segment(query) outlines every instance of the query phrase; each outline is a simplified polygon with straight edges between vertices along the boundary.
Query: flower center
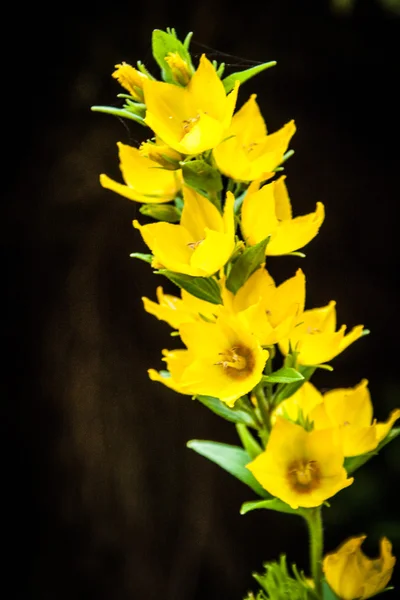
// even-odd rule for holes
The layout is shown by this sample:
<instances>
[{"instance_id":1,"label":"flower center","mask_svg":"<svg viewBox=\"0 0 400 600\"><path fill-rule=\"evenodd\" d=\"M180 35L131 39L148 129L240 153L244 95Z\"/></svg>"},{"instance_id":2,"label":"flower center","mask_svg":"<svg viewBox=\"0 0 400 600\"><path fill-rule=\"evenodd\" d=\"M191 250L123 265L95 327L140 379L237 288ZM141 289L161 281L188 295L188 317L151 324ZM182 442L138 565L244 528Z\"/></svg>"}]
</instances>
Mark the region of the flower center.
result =
<instances>
[{"instance_id":1,"label":"flower center","mask_svg":"<svg viewBox=\"0 0 400 600\"><path fill-rule=\"evenodd\" d=\"M321 478L320 471L318 464L315 460L295 460L288 466L287 475L290 485L297 493L307 493L318 487Z\"/></svg>"},{"instance_id":2,"label":"flower center","mask_svg":"<svg viewBox=\"0 0 400 600\"><path fill-rule=\"evenodd\" d=\"M186 245L191 249L194 250L205 240L203 239L195 242L191 242Z\"/></svg>"},{"instance_id":3,"label":"flower center","mask_svg":"<svg viewBox=\"0 0 400 600\"><path fill-rule=\"evenodd\" d=\"M191 131L194 126L198 121L200 119L200 115L198 114L194 117L183 120L182 125L183 130L184 134L182 135L185 135Z\"/></svg>"},{"instance_id":4,"label":"flower center","mask_svg":"<svg viewBox=\"0 0 400 600\"><path fill-rule=\"evenodd\" d=\"M228 376L234 379L242 379L251 374L254 368L255 361L251 349L241 345L238 345L218 354L223 358L214 365L220 365Z\"/></svg>"}]
</instances>

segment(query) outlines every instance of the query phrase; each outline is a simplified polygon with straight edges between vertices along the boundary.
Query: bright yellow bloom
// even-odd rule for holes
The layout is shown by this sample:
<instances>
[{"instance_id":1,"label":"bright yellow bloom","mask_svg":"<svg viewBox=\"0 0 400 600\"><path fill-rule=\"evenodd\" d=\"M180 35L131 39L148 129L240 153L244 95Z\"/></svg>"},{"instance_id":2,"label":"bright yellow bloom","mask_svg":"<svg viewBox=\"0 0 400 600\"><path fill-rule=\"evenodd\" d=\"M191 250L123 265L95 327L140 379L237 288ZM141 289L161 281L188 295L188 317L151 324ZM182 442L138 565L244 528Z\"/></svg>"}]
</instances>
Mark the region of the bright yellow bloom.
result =
<instances>
[{"instance_id":1,"label":"bright yellow bloom","mask_svg":"<svg viewBox=\"0 0 400 600\"><path fill-rule=\"evenodd\" d=\"M223 216L211 202L190 188L184 185L184 204L180 225L162 222L141 226L137 221L133 222L134 226L139 229L144 240L151 250L155 258L156 264L160 265L169 270L194 276L211 276L227 263L235 247L234 232L234 214L233 210L234 200L233 194L228 191Z\"/></svg>"},{"instance_id":2,"label":"bright yellow bloom","mask_svg":"<svg viewBox=\"0 0 400 600\"><path fill-rule=\"evenodd\" d=\"M347 478L347 474L343 466L344 457L339 439L333 429L309 432L299 425L278 416L270 434L266 450L255 458L247 467L263 487L270 493L288 504L294 509L301 507L316 507L353 482L353 478Z\"/></svg>"},{"instance_id":3,"label":"bright yellow bloom","mask_svg":"<svg viewBox=\"0 0 400 600\"><path fill-rule=\"evenodd\" d=\"M254 245L271 235L266 251L266 255L279 255L291 253L305 246L316 236L324 219L324 205L318 202L314 213L298 217L292 219L292 210L286 186L284 181L285 177L283 176L277 180L259 189L259 181L253 182L249 187L243 202L241 217L243 237L248 245Z\"/></svg>"},{"instance_id":4,"label":"bright yellow bloom","mask_svg":"<svg viewBox=\"0 0 400 600\"><path fill-rule=\"evenodd\" d=\"M383 591L391 579L396 559L391 553L392 545L385 536L380 540L380 558L370 559L361 551L361 545L366 538L365 534L349 539L340 546L337 551L326 555L323 561L323 571L329 585L341 600L365 600Z\"/></svg>"},{"instance_id":5,"label":"bright yellow bloom","mask_svg":"<svg viewBox=\"0 0 400 600\"><path fill-rule=\"evenodd\" d=\"M311 411L317 406L322 404L323 400L323 396L322 395L313 384L307 381L291 396L279 404L272 417L273 423L279 415L295 422L302 416L311 420L310 415ZM326 427L333 427L329 423Z\"/></svg>"},{"instance_id":6,"label":"bright yellow bloom","mask_svg":"<svg viewBox=\"0 0 400 600\"><path fill-rule=\"evenodd\" d=\"M309 414L309 418L314 421L314 428L321 429L325 427L337 427L341 430L344 456L357 456L374 450L383 439L388 435L396 420L400 418L400 409L394 409L385 423L377 423L373 418L373 408L368 387L368 381L364 379L355 388L335 389L324 394L323 403L318 405Z\"/></svg>"},{"instance_id":7,"label":"bright yellow bloom","mask_svg":"<svg viewBox=\"0 0 400 600\"><path fill-rule=\"evenodd\" d=\"M116 71L113 72L112 77L118 80L121 86L125 88L133 98L136 101L143 102L143 85L144 81L148 80L148 77L127 63L124 63L115 65Z\"/></svg>"},{"instance_id":8,"label":"bright yellow bloom","mask_svg":"<svg viewBox=\"0 0 400 600\"><path fill-rule=\"evenodd\" d=\"M294 121L291 121L275 133L268 135L265 123L256 101L256 95L253 95L233 117L231 126L226 134L225 139L214 149L213 154L219 170L225 175L233 179L241 181L252 181L256 179L266 180L275 175L274 170L282 162L291 138L296 130Z\"/></svg>"},{"instance_id":9,"label":"bright yellow bloom","mask_svg":"<svg viewBox=\"0 0 400 600\"><path fill-rule=\"evenodd\" d=\"M193 296L184 290L181 290L181 298L168 294L164 294L162 287L159 286L156 291L158 303L152 301L145 297L142 298L145 310L159 319L165 321L174 328L178 329L183 323L200 321L206 319L214 321L220 309L218 305L213 304Z\"/></svg>"},{"instance_id":10,"label":"bright yellow bloom","mask_svg":"<svg viewBox=\"0 0 400 600\"><path fill-rule=\"evenodd\" d=\"M155 142L148 140L140 145L139 151L141 155L153 161L163 168L169 170L176 170L181 168L180 163L182 159L182 155L165 144L157 137Z\"/></svg>"},{"instance_id":11,"label":"bright yellow bloom","mask_svg":"<svg viewBox=\"0 0 400 600\"><path fill-rule=\"evenodd\" d=\"M237 98L238 82L230 94L226 95L223 84L210 61L202 54L199 66L186 87L181 87L173 84L149 80L144 82L144 95L147 108L145 122L165 143L178 152L188 155L194 155L215 147L224 137L230 125Z\"/></svg>"},{"instance_id":12,"label":"bright yellow bloom","mask_svg":"<svg viewBox=\"0 0 400 600\"><path fill-rule=\"evenodd\" d=\"M111 190L131 200L144 203L162 203L167 202L175 198L181 187L181 183L177 172L161 169L158 163L151 160L143 156L138 149L131 147L120 142L117 144L119 151L120 168L125 185L117 182L113 180L104 174L100 174L100 182L103 187Z\"/></svg>"},{"instance_id":13,"label":"bright yellow bloom","mask_svg":"<svg viewBox=\"0 0 400 600\"><path fill-rule=\"evenodd\" d=\"M315 365L324 363L329 361L339 354L363 334L363 326L359 325L355 327L345 336L346 326L342 325L340 329L336 332L336 315L335 302L331 301L327 306L320 308L305 311L302 315L290 336L290 338L280 342L279 347L284 354L287 354L289 350L289 339L293 349L299 352L298 359L299 363L305 365Z\"/></svg>"},{"instance_id":14,"label":"bright yellow bloom","mask_svg":"<svg viewBox=\"0 0 400 600\"><path fill-rule=\"evenodd\" d=\"M263 346L273 345L290 334L304 309L305 297L305 277L300 268L294 276L277 287L269 273L263 268L259 268L234 295L226 289L223 293L224 305L228 311L238 316L258 339Z\"/></svg>"},{"instance_id":15,"label":"bright yellow bloom","mask_svg":"<svg viewBox=\"0 0 400 600\"><path fill-rule=\"evenodd\" d=\"M260 381L268 355L267 351L262 349L255 338L243 327L236 320L221 316L215 323L202 322L184 323L179 329L182 340L188 349L170 352L164 350L164 359L171 376L168 380L159 373L151 369L149 373L150 378L161 382L181 393L193 395L209 395L218 398L232 407L236 400L253 389Z\"/></svg>"},{"instance_id":16,"label":"bright yellow bloom","mask_svg":"<svg viewBox=\"0 0 400 600\"><path fill-rule=\"evenodd\" d=\"M185 86L189 83L192 75L192 70L188 63L177 53L170 52L165 58L165 60L171 69L172 75L175 82L180 85Z\"/></svg>"}]
</instances>

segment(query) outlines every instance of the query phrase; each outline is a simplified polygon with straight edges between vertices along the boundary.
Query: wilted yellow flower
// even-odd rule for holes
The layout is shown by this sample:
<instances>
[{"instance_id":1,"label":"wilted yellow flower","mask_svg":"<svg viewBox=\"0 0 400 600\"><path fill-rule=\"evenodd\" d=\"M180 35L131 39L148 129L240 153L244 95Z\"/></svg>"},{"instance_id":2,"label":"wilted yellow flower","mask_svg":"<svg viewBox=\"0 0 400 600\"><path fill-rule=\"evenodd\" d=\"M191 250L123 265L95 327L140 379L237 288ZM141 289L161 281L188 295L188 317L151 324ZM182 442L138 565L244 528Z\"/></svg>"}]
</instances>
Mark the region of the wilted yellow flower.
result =
<instances>
[{"instance_id":1,"label":"wilted yellow flower","mask_svg":"<svg viewBox=\"0 0 400 600\"><path fill-rule=\"evenodd\" d=\"M113 180L105 174L100 174L100 182L103 187L111 190L131 200L144 203L162 203L167 202L175 198L181 187L181 182L177 172L161 169L158 163L151 160L143 156L138 149L131 147L120 142L117 144L119 151L120 168L125 185L117 182Z\"/></svg>"},{"instance_id":2,"label":"wilted yellow flower","mask_svg":"<svg viewBox=\"0 0 400 600\"><path fill-rule=\"evenodd\" d=\"M339 354L363 334L363 326L359 325L355 327L346 335L346 326L344 325L336 332L336 313L335 302L331 301L327 306L320 308L304 311L296 326L288 339L284 340L279 343L279 347L284 354L287 354L289 350L289 339L293 349L299 352L297 360L300 364L307 365L315 365L324 363L332 359Z\"/></svg>"},{"instance_id":3,"label":"wilted yellow flower","mask_svg":"<svg viewBox=\"0 0 400 600\"><path fill-rule=\"evenodd\" d=\"M133 98L136 101L143 102L143 84L145 80L148 80L148 77L130 65L124 62L124 63L115 65L116 71L113 72L112 77L118 80L121 86L125 88Z\"/></svg>"},{"instance_id":4,"label":"wilted yellow flower","mask_svg":"<svg viewBox=\"0 0 400 600\"><path fill-rule=\"evenodd\" d=\"M289 335L304 309L305 295L305 277L300 268L294 277L287 280L277 287L273 279L264 268L259 268L234 295L227 290L223 290L223 301L227 310L243 320L262 345L267 346L277 343L281 339Z\"/></svg>"},{"instance_id":5,"label":"wilted yellow flower","mask_svg":"<svg viewBox=\"0 0 400 600\"><path fill-rule=\"evenodd\" d=\"M141 226L136 220L132 223L139 229L144 240L151 250L155 258L156 263L171 271L197 276L209 276L213 274L226 264L234 249L235 244L234 235L234 214L233 210L234 200L233 194L228 191L223 216L210 201L199 194L191 188L184 186L184 204L180 224L174 224L162 222Z\"/></svg>"},{"instance_id":6,"label":"wilted yellow flower","mask_svg":"<svg viewBox=\"0 0 400 600\"><path fill-rule=\"evenodd\" d=\"M191 67L178 53L170 52L166 57L165 55L165 60L171 69L172 75L175 82L180 85L185 86L189 83L192 75L192 71Z\"/></svg>"},{"instance_id":7,"label":"wilted yellow flower","mask_svg":"<svg viewBox=\"0 0 400 600\"><path fill-rule=\"evenodd\" d=\"M266 450L255 458L247 467L263 487L270 493L288 504L294 509L301 507L316 507L353 482L353 478L347 478L347 474L343 466L344 458L340 442L333 429L309 432L299 425L278 416L270 434Z\"/></svg>"},{"instance_id":8,"label":"wilted yellow flower","mask_svg":"<svg viewBox=\"0 0 400 600\"><path fill-rule=\"evenodd\" d=\"M326 555L323 561L323 571L329 585L341 600L365 600L383 591L391 579L396 559L391 552L392 547L390 541L384 536L380 542L380 558L370 559L361 551L361 545L366 538L365 534L349 539L340 546L337 551Z\"/></svg>"},{"instance_id":9,"label":"wilted yellow flower","mask_svg":"<svg viewBox=\"0 0 400 600\"><path fill-rule=\"evenodd\" d=\"M324 218L324 207L322 203L318 202L314 213L298 217L292 218L291 206L286 186L284 181L285 177L283 176L277 180L259 189L259 182L255 181L249 187L243 202L241 216L243 237L248 245L254 245L271 235L266 251L266 255L279 255L291 253L305 246L316 236Z\"/></svg>"},{"instance_id":10,"label":"wilted yellow flower","mask_svg":"<svg viewBox=\"0 0 400 600\"><path fill-rule=\"evenodd\" d=\"M236 321L225 316L220 316L215 324L203 321L182 324L179 330L183 342L187 345L187 350L169 352L164 350L164 359L171 376L167 378L153 369L148 370L151 379L159 381L181 393L193 395L209 395L218 398L232 407L238 398L252 390L260 381L268 355L267 351L262 349L255 337Z\"/></svg>"},{"instance_id":11,"label":"wilted yellow flower","mask_svg":"<svg viewBox=\"0 0 400 600\"><path fill-rule=\"evenodd\" d=\"M293 120L275 133L268 135L266 126L256 101L255 93L233 117L231 126L226 134L225 139L214 149L213 154L219 170L225 175L235 180L244 181L252 181L259 178L263 180L269 179L275 174L274 170L282 161L290 141L296 129Z\"/></svg>"},{"instance_id":12,"label":"wilted yellow flower","mask_svg":"<svg viewBox=\"0 0 400 600\"><path fill-rule=\"evenodd\" d=\"M145 297L142 298L145 310L159 319L165 321L174 328L177 329L184 323L197 321L206 319L214 321L221 307L208 302L191 295L183 289L181 291L181 298L168 294L164 294L162 287L158 286L156 291L158 303L152 301Z\"/></svg>"},{"instance_id":13,"label":"wilted yellow flower","mask_svg":"<svg viewBox=\"0 0 400 600\"><path fill-rule=\"evenodd\" d=\"M149 159L163 168L169 170L177 170L181 168L180 163L182 159L182 155L165 144L157 137L155 142L148 140L144 142L140 145L139 151L141 155Z\"/></svg>"},{"instance_id":14,"label":"wilted yellow flower","mask_svg":"<svg viewBox=\"0 0 400 600\"><path fill-rule=\"evenodd\" d=\"M232 92L226 95L223 84L210 61L202 54L199 66L186 87L181 87L173 84L149 80L144 83L144 95L147 108L145 122L165 143L178 152L188 155L194 155L215 147L223 138L230 125L236 102L238 87L238 82Z\"/></svg>"},{"instance_id":15,"label":"wilted yellow flower","mask_svg":"<svg viewBox=\"0 0 400 600\"><path fill-rule=\"evenodd\" d=\"M386 423L377 423L373 418L373 408L368 387L368 381L364 379L355 388L335 389L324 394L322 403L309 412L309 418L314 421L314 428L319 429L326 427L337 427L341 430L344 456L357 456L374 450L378 445L388 434L396 420L400 418L400 409L393 410Z\"/></svg>"}]
</instances>

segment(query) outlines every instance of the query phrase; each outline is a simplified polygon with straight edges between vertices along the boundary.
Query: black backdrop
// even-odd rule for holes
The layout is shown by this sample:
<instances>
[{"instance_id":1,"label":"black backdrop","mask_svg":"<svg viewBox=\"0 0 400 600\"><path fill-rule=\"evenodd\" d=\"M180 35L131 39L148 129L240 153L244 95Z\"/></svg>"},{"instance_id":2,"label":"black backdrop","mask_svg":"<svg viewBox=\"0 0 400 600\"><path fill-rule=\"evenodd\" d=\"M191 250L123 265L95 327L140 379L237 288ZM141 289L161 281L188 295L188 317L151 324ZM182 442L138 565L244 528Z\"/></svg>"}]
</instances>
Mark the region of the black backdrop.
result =
<instances>
[{"instance_id":1,"label":"black backdrop","mask_svg":"<svg viewBox=\"0 0 400 600\"><path fill-rule=\"evenodd\" d=\"M193 52L221 60L222 51L231 72L244 61L278 60L278 66L242 87L239 104L255 91L271 132L294 117L298 130L291 144L296 153L287 165L288 183L296 215L311 211L319 199L325 203L327 216L319 236L308 247L306 260L290 257L271 260L271 273L280 281L302 266L308 278L308 308L337 299L339 323L367 325L373 332L334 360L334 373L319 372L316 382L324 388L354 385L367 376L379 419L399 404L397 339L399 335L397 277L398 251L398 90L398 20L373 1L358 1L352 14L339 16L322 0L250 2L237 6L223 0L169 4L155 0L148 4L114 2L108 5L8 6L3 23L3 126L3 204L5 212L2 246L6 307L3 313L4 418L3 493L9 507L4 513L9 561L9 597L65 600L71 598L170 600L239 599L254 585L249 573L286 550L291 560L306 568L306 532L299 518L261 511L240 517L239 505L253 496L244 486L185 447L187 439L202 438L236 443L235 430L203 407L148 380L145 369L160 366L160 349L176 343L167 326L143 312L140 296L154 297L157 281L146 264L131 260L128 253L145 249L131 222L138 214L136 205L99 187L98 174L104 172L118 178L116 141L135 144L147 133L137 125L88 111L91 105L114 103L119 89L110 76L115 63L141 59L151 68L150 38L152 29L174 26L181 37L194 30ZM358 474L354 485L337 496L326 514L326 546L331 550L350 534L368 533L367 550L376 554L379 535L388 534L400 554L400 528L395 490L399 480L398 446L394 443Z\"/></svg>"}]
</instances>

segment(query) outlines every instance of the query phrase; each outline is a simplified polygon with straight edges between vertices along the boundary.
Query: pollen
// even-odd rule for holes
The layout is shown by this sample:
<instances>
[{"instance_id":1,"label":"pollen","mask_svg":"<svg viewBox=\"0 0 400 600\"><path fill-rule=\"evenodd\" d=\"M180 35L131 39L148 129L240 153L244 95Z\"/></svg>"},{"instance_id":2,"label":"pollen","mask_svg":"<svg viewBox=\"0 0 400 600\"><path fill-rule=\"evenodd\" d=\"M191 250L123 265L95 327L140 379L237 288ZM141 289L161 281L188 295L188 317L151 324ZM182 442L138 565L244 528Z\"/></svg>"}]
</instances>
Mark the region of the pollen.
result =
<instances>
[{"instance_id":1,"label":"pollen","mask_svg":"<svg viewBox=\"0 0 400 600\"><path fill-rule=\"evenodd\" d=\"M184 134L182 135L185 135L190 132L195 125L199 120L200 119L200 115L199 114L194 117L183 120L182 125L183 130Z\"/></svg>"},{"instance_id":2,"label":"pollen","mask_svg":"<svg viewBox=\"0 0 400 600\"><path fill-rule=\"evenodd\" d=\"M289 465L287 472L287 478L292 489L298 493L306 493L310 492L319 486L321 476L319 466L317 461L309 460L296 460Z\"/></svg>"},{"instance_id":3,"label":"pollen","mask_svg":"<svg viewBox=\"0 0 400 600\"><path fill-rule=\"evenodd\" d=\"M220 366L221 366L226 374L233 379L243 379L249 376L253 372L255 364L255 359L252 350L242 345L237 345L221 353L220 352L221 360L214 364Z\"/></svg>"}]
</instances>

